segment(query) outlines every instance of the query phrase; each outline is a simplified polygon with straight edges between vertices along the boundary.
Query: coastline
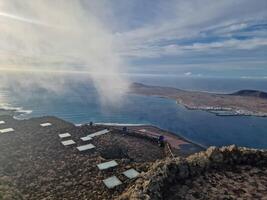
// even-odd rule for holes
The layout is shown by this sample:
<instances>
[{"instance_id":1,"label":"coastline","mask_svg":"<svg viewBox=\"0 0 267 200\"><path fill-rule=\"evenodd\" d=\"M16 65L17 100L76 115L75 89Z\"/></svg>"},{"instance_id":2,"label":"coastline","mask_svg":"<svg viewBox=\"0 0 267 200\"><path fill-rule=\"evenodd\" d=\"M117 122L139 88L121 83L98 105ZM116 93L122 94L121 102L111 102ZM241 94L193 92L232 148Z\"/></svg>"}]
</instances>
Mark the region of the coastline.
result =
<instances>
[{"instance_id":1,"label":"coastline","mask_svg":"<svg viewBox=\"0 0 267 200\"><path fill-rule=\"evenodd\" d=\"M168 130L166 130L162 128L155 125L149 124L144 124L124 123L111 123L97 122L93 122L94 126L97 126L109 128L114 128L120 130L122 130L123 127L127 127L128 130L136 133L140 135L142 135L143 134L137 130L146 128L144 129L152 130L161 134L156 134L151 138L160 136L161 135L169 137L170 136L175 140L182 140L189 144L190 144L197 147L202 150L206 149L208 147L204 145L199 143L198 143L183 136L179 133L174 133ZM4 109L0 108L0 117L5 115L12 116L13 119L21 121L22 120L29 120L34 119L36 118L26 117L26 116L32 112L20 112L25 110L22 109L24 108L18 107L7 107ZM89 122L81 124L73 124L74 126L78 128L79 127L88 126ZM180 147L176 147L172 145L170 146L175 149L180 149ZM42 117L47 117L45 116L39 116ZM8 114L5 113L8 112Z\"/></svg>"},{"instance_id":2,"label":"coastline","mask_svg":"<svg viewBox=\"0 0 267 200\"><path fill-rule=\"evenodd\" d=\"M150 129L159 130L162 134L163 136L170 135L178 139L181 139L189 143L199 146L201 148L206 149L209 147L192 140L191 140L187 138L181 134L179 133L175 133L160 127L155 125L149 124L133 124L115 123L93 123L96 125L113 127L122 128L126 126L129 130L131 130L142 129L146 128ZM87 123L84 125L88 125Z\"/></svg>"},{"instance_id":3,"label":"coastline","mask_svg":"<svg viewBox=\"0 0 267 200\"><path fill-rule=\"evenodd\" d=\"M191 110L200 110L208 112L216 115L217 116L224 117L237 116L246 116L263 117L263 118L267 117L267 113L250 112L250 111L234 109L225 107L193 107L189 105L179 102L181 101L176 100L175 102L180 105L185 107L186 109ZM169 99L171 98L164 97L160 97L163 98Z\"/></svg>"},{"instance_id":4,"label":"coastline","mask_svg":"<svg viewBox=\"0 0 267 200\"><path fill-rule=\"evenodd\" d=\"M132 127L145 126L151 126L148 124L141 124L127 123L110 123L98 122L93 123L96 125L112 126L117 126L119 127L126 126L130 127L128 126ZM89 123L84 123L87 124Z\"/></svg>"},{"instance_id":5,"label":"coastline","mask_svg":"<svg viewBox=\"0 0 267 200\"><path fill-rule=\"evenodd\" d=\"M205 92L193 91L188 91L170 87L154 86L147 85L140 83L133 83L131 86L129 93L130 93L148 96L152 96L174 100L178 104L183 106L189 110L201 110L209 112L218 116L248 116L263 117L267 117L267 100L265 92L249 90L242 90L234 93L228 94L222 94Z\"/></svg>"},{"instance_id":6,"label":"coastline","mask_svg":"<svg viewBox=\"0 0 267 200\"><path fill-rule=\"evenodd\" d=\"M122 129L117 123L115 126L97 125L90 126L86 124L78 126L55 117L40 117L21 120L16 120L10 115L0 115L0 120L4 121L0 128L6 128L10 127L14 128L14 132L0 134L0 148L1 152L0 163L0 186L2 179L12 186L7 192L16 190L23 199L61 199L102 199L117 199L127 191L141 183L139 178L146 177L152 177L149 173L159 169L159 173L155 174L167 179L177 176L165 176L165 169L172 174L176 167L176 162L184 161L192 156L198 157L202 155L201 159L193 160L192 165L188 165L179 167L179 175L187 174L188 166L191 166L190 172L194 172L203 166L203 173L209 173L205 167L212 165L217 166L217 161L222 158L218 154L217 148L212 147L205 151L202 149L184 155L180 148L177 151L170 149L168 144L163 146L159 146L157 140L146 136L154 132L156 136L161 130L166 136L170 135L177 138L177 141L181 141L181 138L166 131L150 126L130 126L130 131L126 133ZM104 185L104 180L115 176L123 183L118 185L113 189L109 189ZM95 137L87 142L80 139L91 134L93 134L107 128L109 132L105 134ZM122 173L130 169L134 169L141 174L131 180ZM97 166L111 161L116 162L117 166L107 170L100 170ZM96 148L83 152L77 151L78 147L90 143ZM261 150L250 150L256 156L249 156L245 147L244 157L253 159L247 163L253 163L254 157L261 161L260 157L253 152ZM75 142L72 146L64 146L63 141L71 140ZM58 137L64 133L70 133L67 139ZM51 126L45 127L41 127L41 124L49 122ZM165 167L165 162L171 164L170 167ZM229 152L225 153L229 158ZM249 168L254 170L253 165ZM157 184L158 181L152 181ZM180 147L184 147L183 143ZM190 150L185 148L186 151Z\"/></svg>"},{"instance_id":7,"label":"coastline","mask_svg":"<svg viewBox=\"0 0 267 200\"><path fill-rule=\"evenodd\" d=\"M17 120L23 119L23 117L27 115L32 113L32 110L26 110L21 107L16 107L6 104L0 104L0 116L3 115L12 115L14 119L19 119Z\"/></svg>"},{"instance_id":8,"label":"coastline","mask_svg":"<svg viewBox=\"0 0 267 200\"><path fill-rule=\"evenodd\" d=\"M49 116L37 117L21 120L17 120L11 115L2 115L0 110L0 121L5 122L0 125L0 129L5 129L12 128L12 132L4 133L0 133L0 148L1 152L0 163L0 177L7 177L10 182L16 186L16 187L26 199L44 199L52 196L58 199L82 198L85 194L90 199L112 199L117 197L128 187L133 186L135 178L129 179L122 173L128 170L134 169L141 174L147 172L152 164L157 160L170 158L174 156L185 157L194 153L204 150L197 145L188 142L173 134L171 136L178 145L176 149L169 148L168 142L165 142L163 146L158 144L158 139L149 136L145 133L164 134L167 140L170 133L154 127L148 126L129 126L127 132L123 131L122 127L120 126L95 125L84 124L78 127L74 124L56 117ZM116 187L116 190L108 189L103 182L103 181L115 175L123 184ZM118 163L118 165L108 170L99 170L97 166L102 163L108 162L112 160ZM87 136L108 129L108 133L91 138L89 142L82 139ZM81 152L78 147L89 145L94 145L93 149L88 150ZM74 142L72 145L67 146L63 143L70 140ZM58 136L68 132L68 138L62 138ZM49 124L49 126L42 126L42 124Z\"/></svg>"},{"instance_id":9,"label":"coastline","mask_svg":"<svg viewBox=\"0 0 267 200\"><path fill-rule=\"evenodd\" d=\"M166 130L158 126L150 124L145 124L125 123L116 123L98 122L94 122L93 124L97 126L104 126L109 128L111 127L115 127L120 128L127 127L128 129L135 128L140 129L144 128L153 129L159 130L162 134L163 135L169 134L178 139L181 139L191 144L198 146L203 149L207 148L208 147L204 145L189 139L185 137L180 133L175 133L168 130ZM25 110L21 107L17 107L7 106L6 105L0 107L0 116L3 115L8 115L12 116L13 119L18 120L23 120L27 119L28 120L32 119L31 117L27 117L27 115L33 112L29 110ZM85 125L89 125L89 122L81 124L74 124L76 127L80 127ZM44 116L39 116L42 117L46 117Z\"/></svg>"}]
</instances>

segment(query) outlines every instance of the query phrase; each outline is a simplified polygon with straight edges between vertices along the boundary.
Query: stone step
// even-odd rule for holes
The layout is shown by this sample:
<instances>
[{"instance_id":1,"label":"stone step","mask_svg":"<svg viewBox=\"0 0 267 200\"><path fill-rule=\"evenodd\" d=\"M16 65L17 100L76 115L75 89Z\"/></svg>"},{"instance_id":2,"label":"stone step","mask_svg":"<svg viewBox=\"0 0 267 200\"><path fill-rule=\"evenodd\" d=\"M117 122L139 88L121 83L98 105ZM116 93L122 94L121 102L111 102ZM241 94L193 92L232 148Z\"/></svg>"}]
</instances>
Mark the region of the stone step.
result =
<instances>
[{"instance_id":1,"label":"stone step","mask_svg":"<svg viewBox=\"0 0 267 200\"><path fill-rule=\"evenodd\" d=\"M52 124L50 123L41 123L40 126L45 127L52 126Z\"/></svg>"},{"instance_id":2,"label":"stone step","mask_svg":"<svg viewBox=\"0 0 267 200\"><path fill-rule=\"evenodd\" d=\"M62 139L64 138L71 137L71 134L67 133L65 133L57 135Z\"/></svg>"},{"instance_id":3,"label":"stone step","mask_svg":"<svg viewBox=\"0 0 267 200\"><path fill-rule=\"evenodd\" d=\"M110 177L106 179L103 180L104 183L107 188L111 189L117 186L122 184L122 182L115 176L111 176L113 177Z\"/></svg>"},{"instance_id":4,"label":"stone step","mask_svg":"<svg viewBox=\"0 0 267 200\"><path fill-rule=\"evenodd\" d=\"M13 128L7 128L3 129L0 129L0 133L7 133L15 131Z\"/></svg>"},{"instance_id":5,"label":"stone step","mask_svg":"<svg viewBox=\"0 0 267 200\"><path fill-rule=\"evenodd\" d=\"M96 147L92 144L88 144L86 145L78 146L77 148L80 152L88 150L95 148Z\"/></svg>"},{"instance_id":6,"label":"stone step","mask_svg":"<svg viewBox=\"0 0 267 200\"><path fill-rule=\"evenodd\" d=\"M97 165L97 167L101 170L103 170L111 168L116 166L119 164L114 160L106 162L105 162Z\"/></svg>"},{"instance_id":7,"label":"stone step","mask_svg":"<svg viewBox=\"0 0 267 200\"><path fill-rule=\"evenodd\" d=\"M71 140L67 140L60 142L65 146L74 145L75 143L75 141Z\"/></svg>"}]
</instances>

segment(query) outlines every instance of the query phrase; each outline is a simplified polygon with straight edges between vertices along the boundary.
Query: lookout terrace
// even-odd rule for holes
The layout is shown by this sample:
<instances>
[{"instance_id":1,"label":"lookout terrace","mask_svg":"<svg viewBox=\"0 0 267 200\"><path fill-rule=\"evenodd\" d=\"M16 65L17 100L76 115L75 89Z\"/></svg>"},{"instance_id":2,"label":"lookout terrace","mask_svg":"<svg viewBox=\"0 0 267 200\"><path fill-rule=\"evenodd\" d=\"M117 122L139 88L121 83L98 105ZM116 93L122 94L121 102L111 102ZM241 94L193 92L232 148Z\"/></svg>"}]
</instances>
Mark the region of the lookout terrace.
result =
<instances>
[{"instance_id":1,"label":"lookout terrace","mask_svg":"<svg viewBox=\"0 0 267 200\"><path fill-rule=\"evenodd\" d=\"M2 190L7 190L2 194L7 195L16 194L22 199L111 199L121 195L124 190L134 184L136 178L147 171L154 161L178 154L180 148L182 153L183 146L177 148L171 153L173 145L166 144L159 147L157 136L161 132L153 128L145 127L123 130L123 127L110 127L102 125L88 125L76 126L70 123L54 117L44 117L25 120L16 120L9 116L0 116L0 128L1 132L0 137L0 182ZM195 151L200 150L199 146L195 145ZM143 134L144 132L149 133L156 133L151 135ZM183 144L189 142L184 140Z\"/></svg>"}]
</instances>

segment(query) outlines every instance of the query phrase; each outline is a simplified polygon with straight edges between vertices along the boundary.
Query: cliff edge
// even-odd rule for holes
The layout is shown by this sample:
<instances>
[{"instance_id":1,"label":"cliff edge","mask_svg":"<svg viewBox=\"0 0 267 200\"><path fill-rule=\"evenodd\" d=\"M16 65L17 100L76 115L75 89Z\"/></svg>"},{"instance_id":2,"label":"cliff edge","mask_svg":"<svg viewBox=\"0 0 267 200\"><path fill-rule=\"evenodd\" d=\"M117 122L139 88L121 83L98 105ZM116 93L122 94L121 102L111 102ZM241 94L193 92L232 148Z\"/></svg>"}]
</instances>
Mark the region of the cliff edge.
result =
<instances>
[{"instance_id":1,"label":"cliff edge","mask_svg":"<svg viewBox=\"0 0 267 200\"><path fill-rule=\"evenodd\" d=\"M219 148L211 147L205 151L194 154L184 159L179 157L158 161L154 163L148 172L143 174L137 179L136 184L131 187L117 199L123 200L130 199L138 200L140 199L144 200L177 199L263 199L267 197L267 151L237 147L233 145L231 146Z\"/></svg>"}]
</instances>

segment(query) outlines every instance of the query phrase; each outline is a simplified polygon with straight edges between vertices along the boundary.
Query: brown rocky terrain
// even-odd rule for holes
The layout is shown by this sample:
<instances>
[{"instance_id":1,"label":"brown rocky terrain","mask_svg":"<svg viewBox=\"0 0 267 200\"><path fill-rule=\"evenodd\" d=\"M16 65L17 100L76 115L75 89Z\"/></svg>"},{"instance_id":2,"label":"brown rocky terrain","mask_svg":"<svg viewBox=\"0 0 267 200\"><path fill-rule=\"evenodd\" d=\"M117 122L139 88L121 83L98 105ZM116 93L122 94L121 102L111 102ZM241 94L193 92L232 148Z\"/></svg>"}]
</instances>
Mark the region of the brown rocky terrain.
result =
<instances>
[{"instance_id":1,"label":"brown rocky terrain","mask_svg":"<svg viewBox=\"0 0 267 200\"><path fill-rule=\"evenodd\" d=\"M186 157L182 156L187 154L179 147L175 150L167 142L164 147L159 147L156 140L146 134L161 134L159 129L148 127L140 127L142 131L146 128L145 134L139 134L140 129L136 127L126 134L119 127L108 127L101 125L94 126L84 125L79 127L54 117L44 117L25 120L16 120L9 116L1 116L0 119L7 123L1 124L1 128L14 128L16 132L4 133L0 134L0 200L38 200L43 199L48 200L67 199L154 199L236 199L264 199L267 195L267 151L241 148L234 146L219 148L212 147L207 150ZM84 143L79 138L103 129L110 128L110 133L94 138L90 143L94 144L97 148L81 153L75 147ZM107 189L101 180L115 175L124 183L112 189ZM78 144L65 148L57 134L71 132L72 139ZM120 164L112 169L101 171L97 168L97 164L114 159ZM132 167L141 173L138 179L127 179L122 172ZM51 122L51 127L40 127L40 123ZM178 136L177 143L189 143L189 141L180 141L183 139Z\"/></svg>"},{"instance_id":2,"label":"brown rocky terrain","mask_svg":"<svg viewBox=\"0 0 267 200\"><path fill-rule=\"evenodd\" d=\"M140 138L129 135L124 135L118 130L112 129L110 133L94 138L90 143L94 144L96 148L83 153L79 152L75 147L83 143L79 138L104 128L100 126L86 126L77 127L72 124L54 117L44 117L18 121L9 116L0 116L6 123L1 125L1 128L14 128L15 132L0 134L0 179L7 179L13 186L4 190L0 190L7 200L6 196L12 188L16 188L24 199L28 200L53 199L112 199L121 194L124 189L129 185L134 184L134 180L130 180L121 173L129 168L133 168L140 172L145 172L153 161L166 157L164 149L159 147L155 141L143 138ZM115 175L124 183L114 189L107 189L101 180ZM58 134L68 132L73 136L70 138L77 142L77 145L66 147L62 145ZM97 164L115 159L119 165L111 169L101 171L97 168ZM49 127L40 127L40 123L49 122L53 125Z\"/></svg>"},{"instance_id":3,"label":"brown rocky terrain","mask_svg":"<svg viewBox=\"0 0 267 200\"><path fill-rule=\"evenodd\" d=\"M267 195L267 151L243 148L239 148L233 145L233 146L219 148L211 147L205 151L192 155L184 159L179 157L171 159L170 158L160 161L156 161L147 173L145 173L137 180L135 185L131 186L124 194L119 197L120 200L124 199L145 200L154 200L165 199L169 200L178 199L243 199L266 199Z\"/></svg>"},{"instance_id":4,"label":"brown rocky terrain","mask_svg":"<svg viewBox=\"0 0 267 200\"><path fill-rule=\"evenodd\" d=\"M267 167L252 167L249 165L238 165L230 169L218 170L214 169L197 177L187 180L181 183L178 183L170 187L169 192L164 199L172 200L183 199L203 199L201 200L210 199L231 199L233 200L238 199L242 200L247 199L247 200L254 199L267 199Z\"/></svg>"},{"instance_id":5,"label":"brown rocky terrain","mask_svg":"<svg viewBox=\"0 0 267 200\"><path fill-rule=\"evenodd\" d=\"M131 84L131 92L134 93L144 95L158 96L173 99L178 103L185 106L189 109L197 109L209 111L226 111L227 115L252 115L266 117L267 115L267 102L266 93L258 91L253 91L247 90L241 91L231 94L220 94L204 92L194 91L187 91L174 88L166 87L154 86L150 86L138 83Z\"/></svg>"},{"instance_id":6,"label":"brown rocky terrain","mask_svg":"<svg viewBox=\"0 0 267 200\"><path fill-rule=\"evenodd\" d=\"M10 181L8 177L3 177L1 178L0 179L0 200L23 200L23 196L22 195L14 186Z\"/></svg>"},{"instance_id":7,"label":"brown rocky terrain","mask_svg":"<svg viewBox=\"0 0 267 200\"><path fill-rule=\"evenodd\" d=\"M200 151L205 149L205 147L199 144L194 143L181 136L159 128L151 125L142 125L138 126L131 126L127 127L128 131L132 133L134 133L135 137L153 138L155 139L162 135L164 136L164 139L169 145L173 154L177 156L181 156L184 157L189 155ZM115 126L110 126L113 128L117 128L119 127L120 129L124 128L119 125Z\"/></svg>"}]
</instances>

